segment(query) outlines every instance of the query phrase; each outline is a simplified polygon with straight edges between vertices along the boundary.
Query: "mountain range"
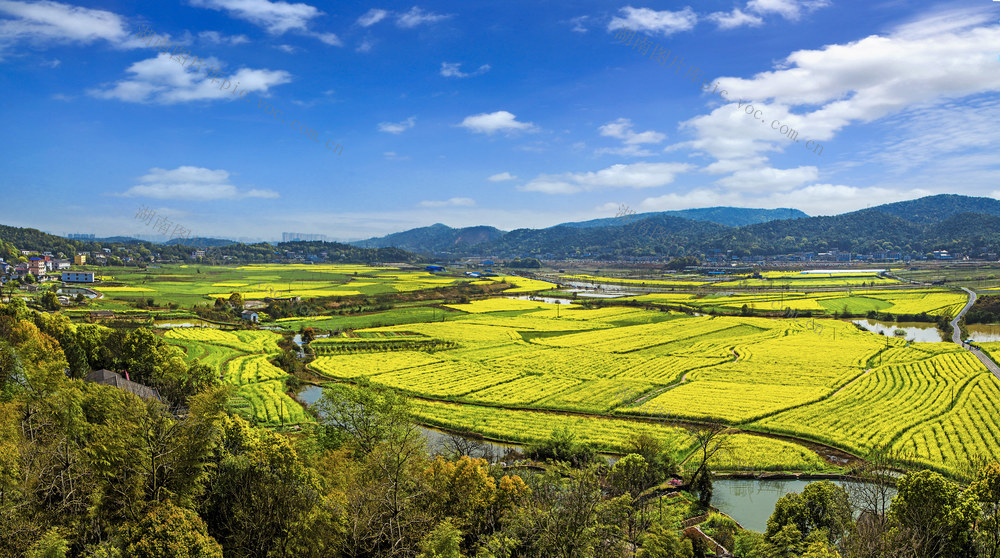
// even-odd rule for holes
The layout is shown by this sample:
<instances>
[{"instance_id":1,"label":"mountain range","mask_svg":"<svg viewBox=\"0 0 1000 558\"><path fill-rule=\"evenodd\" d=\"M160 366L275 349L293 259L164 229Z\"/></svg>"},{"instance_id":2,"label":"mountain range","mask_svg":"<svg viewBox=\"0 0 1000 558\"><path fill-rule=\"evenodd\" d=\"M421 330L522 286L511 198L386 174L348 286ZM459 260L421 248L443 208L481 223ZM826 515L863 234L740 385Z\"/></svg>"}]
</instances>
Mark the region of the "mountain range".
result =
<instances>
[{"instance_id":1,"label":"mountain range","mask_svg":"<svg viewBox=\"0 0 1000 558\"><path fill-rule=\"evenodd\" d=\"M674 257L719 251L741 256L837 251L860 253L892 253L904 256L922 256L934 250L973 254L1000 252L1000 201L989 198L942 194L901 202L897 202L833 216L811 217L796 209L762 209L719 207L637 214L578 222L565 223L542 229L517 229L509 232L483 226L456 229L438 224L351 243L360 247L394 247L439 258L470 256L563 258L572 257L608 259Z\"/></svg>"},{"instance_id":2,"label":"mountain range","mask_svg":"<svg viewBox=\"0 0 1000 558\"><path fill-rule=\"evenodd\" d=\"M288 250L304 253L326 253L331 261L420 261L474 257L509 258L517 257L605 259L660 259L725 252L737 256L767 256L834 251L903 257L922 257L935 250L995 258L1000 251L1000 201L990 198L944 194L887 204L833 216L811 217L796 209L759 209L719 207L625 215L617 217L565 223L542 229L527 228L505 231L487 225L453 229L441 223L347 244L319 242L246 245L218 239L193 239L156 244L124 237L86 241L71 240L32 229L0 225L0 257L13 257L22 249L72 253L80 250L99 251L110 245L130 246L141 255L157 252L183 258L194 247L205 249L207 258L228 258L239 262L271 261Z\"/></svg>"}]
</instances>

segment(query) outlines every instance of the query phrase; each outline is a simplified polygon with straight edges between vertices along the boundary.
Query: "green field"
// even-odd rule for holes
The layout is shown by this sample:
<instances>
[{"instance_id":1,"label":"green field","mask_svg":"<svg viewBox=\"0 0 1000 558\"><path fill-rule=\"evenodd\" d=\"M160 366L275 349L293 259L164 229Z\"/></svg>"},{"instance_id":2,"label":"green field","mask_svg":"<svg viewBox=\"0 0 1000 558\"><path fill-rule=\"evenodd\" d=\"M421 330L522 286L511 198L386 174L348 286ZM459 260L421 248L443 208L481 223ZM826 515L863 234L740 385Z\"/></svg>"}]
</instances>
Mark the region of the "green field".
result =
<instances>
[{"instance_id":1,"label":"green field","mask_svg":"<svg viewBox=\"0 0 1000 558\"><path fill-rule=\"evenodd\" d=\"M223 331L207 328L178 328L165 331L164 337L167 341L184 349L188 360L197 360L214 368L226 384L234 385L234 394L230 401L231 406L242 415L267 425L285 425L302 423L309 420L302 406L285 393L285 381L290 377L287 373L271 364L268 359L279 350L276 342L282 336L268 331Z\"/></svg>"},{"instance_id":2,"label":"green field","mask_svg":"<svg viewBox=\"0 0 1000 558\"><path fill-rule=\"evenodd\" d=\"M738 436L730 454L718 456L718 468L819 471L831 466L804 445L749 434L773 433L861 454L879 446L892 447L908 462L955 473L964 461L981 456L1000 457L1000 419L992 403L999 395L996 380L971 357L951 344L918 344L861 331L851 323L823 318L771 318L733 315L745 306L755 311L808 310L818 316L844 313L953 314L966 302L963 293L940 288L900 285L889 279L863 276L795 278L823 289L772 289L716 290L728 280L697 292L665 292L633 297L637 301L731 314L713 317L618 306L596 308L499 297L462 302L387 299L389 309L291 318L273 322L286 331L310 327L335 334L312 342L312 372L333 380L385 386L416 398L418 418L428 424L469 431L512 442L539 441L560 425L570 425L604 451L617 451L629 431L661 420L673 425L660 433L675 442L680 456L688 454L684 424L721 422L747 434ZM165 300L208 301L235 289L249 298L264 295L284 281L287 295L324 298L355 293L401 295L462 283L466 279L384 268L304 266L160 267L155 277L139 274L114 278L123 288L110 288L107 298L126 301L140 293ZM234 389L233 408L268 425L293 424L309 420L302 407L284 393L287 374L270 363L279 335L271 332L178 328L163 333L168 340L215 369ZM552 287L548 283L507 276L514 292ZM855 287L850 282L861 278L878 286ZM765 275L765 283L794 278Z\"/></svg>"},{"instance_id":3,"label":"green field","mask_svg":"<svg viewBox=\"0 0 1000 558\"><path fill-rule=\"evenodd\" d=\"M777 319L746 317L699 317L629 308L585 309L581 307L532 303L543 308L531 310L521 301L497 299L449 307L468 313L435 322L375 328L370 332L393 332L456 344L454 348L428 352L417 349L320 356L310 367L333 379L370 382L423 398L451 402L447 407L421 407L420 416L431 424L470 430L510 442L541 438L551 427L555 411L583 413L589 421L614 425L631 417L673 421L722 422L748 432L770 432L815 441L860 455L882 444L900 451L907 461L954 473L962 462L976 456L1000 457L1000 441L985 433L1000 432L1000 418L991 404L998 389L996 380L972 357L949 343L920 344L861 331L851 323L826 319ZM793 450L766 450L756 468L817 470L826 466L810 452L793 445ZM915 309L955 302L951 294L924 290L890 297ZM596 444L610 451L614 446L613 435L593 435ZM975 419L985 434L972 434ZM506 434L497 424L510 424Z\"/></svg>"},{"instance_id":4,"label":"green field","mask_svg":"<svg viewBox=\"0 0 1000 558\"><path fill-rule=\"evenodd\" d=\"M105 295L105 300L133 301L140 297L151 298L159 305L170 303L186 306L210 302L217 297L227 297L233 292L240 292L245 299L272 297L300 297L304 298L343 297L407 292L466 283L471 280L464 278L435 275L422 270L403 270L392 268L355 265L285 265L212 266L184 265L169 265L143 270L131 268L80 268L96 272L102 282L91 287Z\"/></svg>"}]
</instances>

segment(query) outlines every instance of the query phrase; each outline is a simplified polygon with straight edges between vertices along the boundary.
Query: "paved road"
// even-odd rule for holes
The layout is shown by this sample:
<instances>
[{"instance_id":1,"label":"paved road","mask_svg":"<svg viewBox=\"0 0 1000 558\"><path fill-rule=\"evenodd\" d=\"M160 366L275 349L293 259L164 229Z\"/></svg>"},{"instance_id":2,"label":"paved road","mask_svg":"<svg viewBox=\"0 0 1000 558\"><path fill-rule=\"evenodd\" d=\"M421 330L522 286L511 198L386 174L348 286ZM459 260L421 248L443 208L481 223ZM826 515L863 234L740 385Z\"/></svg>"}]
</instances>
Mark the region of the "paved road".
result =
<instances>
[{"instance_id":1,"label":"paved road","mask_svg":"<svg viewBox=\"0 0 1000 558\"><path fill-rule=\"evenodd\" d=\"M962 342L961 337L961 332L958 322L972 306L977 299L976 293L966 288L961 288L968 293L970 297L968 302L965 306L951 323L953 330L953 334L952 338L953 342L968 350L982 362L991 373L1000 381L1000 367L989 357L980 350Z\"/></svg>"}]
</instances>

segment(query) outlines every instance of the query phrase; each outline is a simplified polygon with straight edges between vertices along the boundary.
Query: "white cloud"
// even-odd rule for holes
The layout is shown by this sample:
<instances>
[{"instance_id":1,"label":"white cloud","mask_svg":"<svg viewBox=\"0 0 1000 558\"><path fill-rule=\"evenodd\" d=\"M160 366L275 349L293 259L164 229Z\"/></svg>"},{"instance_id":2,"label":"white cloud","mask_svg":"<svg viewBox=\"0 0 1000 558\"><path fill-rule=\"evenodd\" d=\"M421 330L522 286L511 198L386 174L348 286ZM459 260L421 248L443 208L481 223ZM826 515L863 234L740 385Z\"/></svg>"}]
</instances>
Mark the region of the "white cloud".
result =
<instances>
[{"instance_id":1,"label":"white cloud","mask_svg":"<svg viewBox=\"0 0 1000 558\"><path fill-rule=\"evenodd\" d=\"M344 44L339 37L334 33L329 33L307 32L306 35L313 37L328 45L335 46L341 46Z\"/></svg>"},{"instance_id":2,"label":"white cloud","mask_svg":"<svg viewBox=\"0 0 1000 558\"><path fill-rule=\"evenodd\" d=\"M761 200L765 207L792 207L800 209L811 215L832 215L886 203L914 199L930 195L936 193L922 189L903 189L899 190L880 187L861 187L827 184L815 184L793 191L773 194Z\"/></svg>"},{"instance_id":3,"label":"white cloud","mask_svg":"<svg viewBox=\"0 0 1000 558\"><path fill-rule=\"evenodd\" d=\"M193 6L229 12L234 17L248 21L265 29L270 33L279 35L291 30L305 31L310 21L323 13L311 5L302 3L274 2L267 0L190 0Z\"/></svg>"},{"instance_id":4,"label":"white cloud","mask_svg":"<svg viewBox=\"0 0 1000 558\"><path fill-rule=\"evenodd\" d=\"M127 30L121 17L109 11L85 8L52 1L24 2L9 0L1 0L0 5L0 13L10 18L0 20L0 44L11 43L21 40L26 40L41 43L52 42L63 43L70 42L91 43L102 40L118 45L124 42L130 34Z\"/></svg>"},{"instance_id":5,"label":"white cloud","mask_svg":"<svg viewBox=\"0 0 1000 558\"><path fill-rule=\"evenodd\" d=\"M624 146L616 148L601 148L596 150L595 154L610 154L624 156L640 156L647 157L655 154L641 147L642 144L653 144L662 142L667 136L661 133L650 130L638 133L633 130L633 124L629 118L620 118L599 127L600 135L623 140Z\"/></svg>"},{"instance_id":6,"label":"white cloud","mask_svg":"<svg viewBox=\"0 0 1000 558\"><path fill-rule=\"evenodd\" d=\"M818 168L814 166L802 166L791 169L779 169L768 167L763 167L743 170L739 170L728 176L717 181L721 185L734 190L778 191L790 190L809 182L815 181L818 177Z\"/></svg>"},{"instance_id":7,"label":"white cloud","mask_svg":"<svg viewBox=\"0 0 1000 558\"><path fill-rule=\"evenodd\" d=\"M357 46L355 50L359 52L365 53L371 51L375 43L369 39L365 39Z\"/></svg>"},{"instance_id":8,"label":"white cloud","mask_svg":"<svg viewBox=\"0 0 1000 558\"><path fill-rule=\"evenodd\" d=\"M568 23L573 24L572 31L579 33L584 33L588 32L588 28L584 25L590 18L590 16L583 15L585 16L580 16L570 19Z\"/></svg>"},{"instance_id":9,"label":"white cloud","mask_svg":"<svg viewBox=\"0 0 1000 558\"><path fill-rule=\"evenodd\" d=\"M290 54L294 54L298 49L292 45L284 44L280 44L274 47L278 49Z\"/></svg>"},{"instance_id":10,"label":"white cloud","mask_svg":"<svg viewBox=\"0 0 1000 558\"><path fill-rule=\"evenodd\" d=\"M199 39L214 44L225 44L236 45L250 42L248 38L244 35L227 36L223 35L216 31L203 31L198 34Z\"/></svg>"},{"instance_id":11,"label":"white cloud","mask_svg":"<svg viewBox=\"0 0 1000 558\"><path fill-rule=\"evenodd\" d=\"M379 131L395 134L398 134L409 129L414 127L415 123L415 116L411 116L405 120L397 123L383 122L378 124Z\"/></svg>"},{"instance_id":12,"label":"white cloud","mask_svg":"<svg viewBox=\"0 0 1000 558\"><path fill-rule=\"evenodd\" d=\"M707 19L716 23L719 29L733 29L744 25L749 26L757 26L763 23L763 19L761 17L746 13L735 7L731 12L716 12L709 15Z\"/></svg>"},{"instance_id":13,"label":"white cloud","mask_svg":"<svg viewBox=\"0 0 1000 558\"><path fill-rule=\"evenodd\" d=\"M686 7L682 10L676 11L665 10L658 11L647 8L635 8L628 6L620 9L622 16L612 18L608 26L608 32L625 27L630 29L668 36L675 33L692 29L697 22L698 17L690 7Z\"/></svg>"},{"instance_id":14,"label":"white cloud","mask_svg":"<svg viewBox=\"0 0 1000 558\"><path fill-rule=\"evenodd\" d=\"M752 118L734 103L714 107L711 111L682 123L682 129L693 133L694 139L667 147L668 151L685 147L717 159L703 170L713 174L731 174L716 183L729 189L762 187L762 195L777 191L795 191L818 178L810 166L782 170L774 169L766 156L771 152L798 153L805 147L807 139L821 142L827 158L836 145L830 141L846 126L883 119L886 141L863 150L854 164L875 163L884 177L887 171L901 172L919 167L919 175L871 186L886 190L871 190L874 204L894 200L916 177L923 186L948 191L957 183L987 185L998 169L995 160L974 153L1000 139L989 116L1000 110L990 98L1000 91L1000 73L996 72L996 53L1000 51L1000 31L988 9L964 9L925 14L885 35L874 35L844 44L827 45L819 49L794 51L772 69L747 78L723 77L716 80L720 90L727 90L730 100L748 99L764 117ZM798 132L798 144L767 125L775 119Z\"/></svg>"},{"instance_id":15,"label":"white cloud","mask_svg":"<svg viewBox=\"0 0 1000 558\"><path fill-rule=\"evenodd\" d=\"M644 199L636 208L636 212L643 213L648 212L719 206L720 205L739 205L739 196L732 194L724 194L716 191L703 189L698 189L685 193L670 193L659 196Z\"/></svg>"},{"instance_id":16,"label":"white cloud","mask_svg":"<svg viewBox=\"0 0 1000 558\"><path fill-rule=\"evenodd\" d=\"M678 174L692 170L694 165L683 163L636 163L632 164L617 164L595 172L573 173L565 173L558 175L540 175L517 189L525 191L534 191L551 194L566 194L610 188L648 188L664 186L673 182Z\"/></svg>"},{"instance_id":17,"label":"white cloud","mask_svg":"<svg viewBox=\"0 0 1000 558\"><path fill-rule=\"evenodd\" d=\"M214 79L194 69L193 65L181 66L179 62L170 60L170 54L162 54L156 57L134 63L126 70L134 76L119 81L112 85L87 91L94 97L140 103L173 104L183 102L210 100L237 100L241 98L250 102L250 95L243 97L238 93L244 90L259 93L267 93L271 87L291 82L290 74L281 70L274 70L242 68L227 76ZM211 67L223 66L217 59L207 59L206 64ZM229 80L230 86L226 89L220 89ZM233 94L238 86L239 92Z\"/></svg>"},{"instance_id":18,"label":"white cloud","mask_svg":"<svg viewBox=\"0 0 1000 558\"><path fill-rule=\"evenodd\" d=\"M829 5L829 2L825 0L750 0L747 4L748 9L762 15L764 14L775 13L780 15L786 19L794 21L799 19L803 12L812 11Z\"/></svg>"},{"instance_id":19,"label":"white cloud","mask_svg":"<svg viewBox=\"0 0 1000 558\"><path fill-rule=\"evenodd\" d=\"M517 122L515 115L509 112L500 110L493 113L483 113L466 117L460 125L471 131L479 133L492 134L499 131L513 132L521 130L530 131L535 128L533 124L524 122Z\"/></svg>"},{"instance_id":20,"label":"white cloud","mask_svg":"<svg viewBox=\"0 0 1000 558\"><path fill-rule=\"evenodd\" d=\"M385 19L390 13L386 10L373 8L357 19L356 23L363 27L369 27Z\"/></svg>"},{"instance_id":21,"label":"white cloud","mask_svg":"<svg viewBox=\"0 0 1000 558\"><path fill-rule=\"evenodd\" d=\"M428 23L432 23L452 17L451 15L436 14L432 12L426 12L414 5L408 12L398 14L396 18L396 25L401 28L407 29L416 27L422 24Z\"/></svg>"},{"instance_id":22,"label":"white cloud","mask_svg":"<svg viewBox=\"0 0 1000 558\"><path fill-rule=\"evenodd\" d=\"M475 202L472 198L454 197L447 200L439 201L421 201L419 204L420 207L468 207L475 206Z\"/></svg>"},{"instance_id":23,"label":"white cloud","mask_svg":"<svg viewBox=\"0 0 1000 558\"><path fill-rule=\"evenodd\" d=\"M508 172L505 172L492 175L487 178L490 181L495 182L508 181L517 179L517 177L513 175Z\"/></svg>"},{"instance_id":24,"label":"white cloud","mask_svg":"<svg viewBox=\"0 0 1000 558\"><path fill-rule=\"evenodd\" d=\"M457 77L462 78L480 75L485 73L491 69L490 65L486 64L481 66L475 71L471 73L463 73L460 68L462 63L453 63L443 62L439 73L445 77Z\"/></svg>"},{"instance_id":25,"label":"white cloud","mask_svg":"<svg viewBox=\"0 0 1000 558\"><path fill-rule=\"evenodd\" d=\"M206 200L254 198L279 198L278 193L271 190L253 189L242 192L229 182L229 172L222 170L213 170L201 167L182 166L172 170L152 168L147 175L140 177L140 184L129 189L122 195L126 197L143 197L161 199Z\"/></svg>"}]
</instances>

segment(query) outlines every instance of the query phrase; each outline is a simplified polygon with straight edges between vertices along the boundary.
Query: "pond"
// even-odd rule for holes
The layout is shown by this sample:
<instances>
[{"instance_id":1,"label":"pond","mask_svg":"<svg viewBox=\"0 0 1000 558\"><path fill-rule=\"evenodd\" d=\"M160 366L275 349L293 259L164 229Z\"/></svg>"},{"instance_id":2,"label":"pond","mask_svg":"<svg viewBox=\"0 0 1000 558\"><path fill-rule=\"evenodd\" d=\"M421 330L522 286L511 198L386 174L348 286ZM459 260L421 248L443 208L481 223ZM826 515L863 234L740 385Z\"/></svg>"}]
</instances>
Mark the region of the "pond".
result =
<instances>
[{"instance_id":1,"label":"pond","mask_svg":"<svg viewBox=\"0 0 1000 558\"><path fill-rule=\"evenodd\" d=\"M905 339L909 341L922 342L944 342L939 330L932 324L921 322L884 322L865 319L867 320L853 320L854 323L871 332L891 336L895 336L895 330L902 330L906 332Z\"/></svg>"},{"instance_id":2,"label":"pond","mask_svg":"<svg viewBox=\"0 0 1000 558\"><path fill-rule=\"evenodd\" d=\"M969 334L968 340L975 342L996 342L1000 341L1000 325L996 324L970 324L965 327Z\"/></svg>"},{"instance_id":3,"label":"pond","mask_svg":"<svg viewBox=\"0 0 1000 558\"><path fill-rule=\"evenodd\" d=\"M712 504L741 524L744 528L762 532L766 530L766 522L773 512L778 499L791 492L802 492L806 485L817 480L721 479L714 481ZM835 484L849 488L848 492L850 495L850 487L859 487L862 483L855 481L833 480ZM890 497L895 492L890 488Z\"/></svg>"},{"instance_id":4,"label":"pond","mask_svg":"<svg viewBox=\"0 0 1000 558\"><path fill-rule=\"evenodd\" d=\"M90 290L85 288L69 287L63 287L56 290L57 294L62 294L74 296L78 294L83 294L85 298L91 299L99 297L97 296L99 295Z\"/></svg>"}]
</instances>

